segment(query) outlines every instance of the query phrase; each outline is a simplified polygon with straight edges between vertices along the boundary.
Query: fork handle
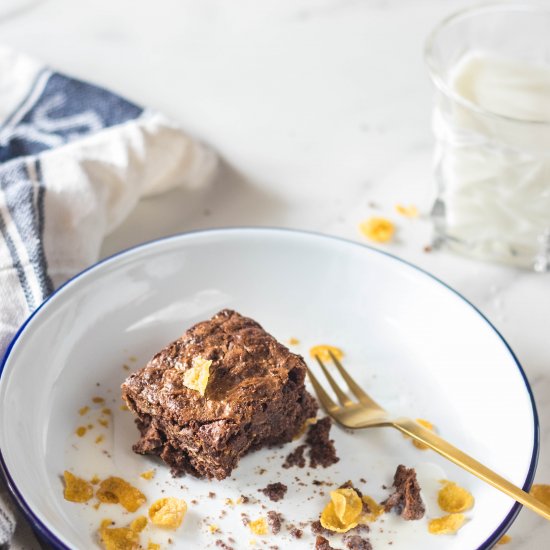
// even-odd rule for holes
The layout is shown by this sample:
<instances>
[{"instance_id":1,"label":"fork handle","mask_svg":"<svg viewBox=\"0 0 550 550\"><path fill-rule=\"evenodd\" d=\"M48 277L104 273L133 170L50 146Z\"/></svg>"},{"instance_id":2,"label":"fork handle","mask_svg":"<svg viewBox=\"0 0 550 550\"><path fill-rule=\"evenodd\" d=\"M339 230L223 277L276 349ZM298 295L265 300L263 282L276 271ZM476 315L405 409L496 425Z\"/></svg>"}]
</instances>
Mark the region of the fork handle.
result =
<instances>
[{"instance_id":1,"label":"fork handle","mask_svg":"<svg viewBox=\"0 0 550 550\"><path fill-rule=\"evenodd\" d=\"M413 420L406 418L401 418L391 422L392 426L408 436L424 444L452 462L503 492L517 501L546 519L550 521L550 507L543 504L528 493L524 491L449 443L431 431L423 427Z\"/></svg>"}]
</instances>

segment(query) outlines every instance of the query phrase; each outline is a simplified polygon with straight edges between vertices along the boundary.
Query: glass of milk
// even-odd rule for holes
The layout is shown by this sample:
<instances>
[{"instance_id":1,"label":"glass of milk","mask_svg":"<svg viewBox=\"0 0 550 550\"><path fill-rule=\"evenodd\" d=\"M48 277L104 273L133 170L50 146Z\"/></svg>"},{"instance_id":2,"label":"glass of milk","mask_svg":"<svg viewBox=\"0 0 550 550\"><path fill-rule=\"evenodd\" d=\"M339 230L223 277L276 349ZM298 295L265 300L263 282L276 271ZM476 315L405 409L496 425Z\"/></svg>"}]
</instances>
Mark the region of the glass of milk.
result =
<instances>
[{"instance_id":1,"label":"glass of milk","mask_svg":"<svg viewBox=\"0 0 550 550\"><path fill-rule=\"evenodd\" d=\"M435 174L436 192L432 214L437 239L458 252L482 259L501 262L538 271L550 271L550 6L506 2L471 8L447 18L433 31L426 44L426 59L436 92L433 126L436 138Z\"/></svg>"}]
</instances>

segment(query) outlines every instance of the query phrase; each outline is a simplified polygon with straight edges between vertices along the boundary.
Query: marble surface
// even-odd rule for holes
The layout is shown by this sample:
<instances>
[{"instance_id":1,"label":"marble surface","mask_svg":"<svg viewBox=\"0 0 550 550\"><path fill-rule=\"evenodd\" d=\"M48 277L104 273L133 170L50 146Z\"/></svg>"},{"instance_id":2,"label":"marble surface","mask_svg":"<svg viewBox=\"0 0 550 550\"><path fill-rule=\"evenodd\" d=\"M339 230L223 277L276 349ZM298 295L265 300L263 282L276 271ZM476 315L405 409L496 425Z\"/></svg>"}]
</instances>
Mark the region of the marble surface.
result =
<instances>
[{"instance_id":1,"label":"marble surface","mask_svg":"<svg viewBox=\"0 0 550 550\"><path fill-rule=\"evenodd\" d=\"M232 0L116 0L2 0L0 7L0 41L40 57L58 69L108 87L136 101L164 111L218 151L224 159L220 172L210 188L192 194L176 192L142 202L126 222L104 241L103 255L164 235L201 228L242 225L282 226L312 230L362 241L356 225L371 214L387 215L398 223L397 239L383 248L430 271L470 299L497 326L516 353L533 386L541 422L541 448L536 482L550 484L550 338L550 277L467 259L442 250L426 253L423 247L430 242L431 228L425 214L430 207L432 140L430 124L432 90L423 61L423 43L429 31L442 17L471 3L461 0ZM537 549L546 548L550 526L525 509L508 533L513 537L507 548ZM396 203L415 204L424 215L417 219L398 218L393 209Z\"/></svg>"}]
</instances>

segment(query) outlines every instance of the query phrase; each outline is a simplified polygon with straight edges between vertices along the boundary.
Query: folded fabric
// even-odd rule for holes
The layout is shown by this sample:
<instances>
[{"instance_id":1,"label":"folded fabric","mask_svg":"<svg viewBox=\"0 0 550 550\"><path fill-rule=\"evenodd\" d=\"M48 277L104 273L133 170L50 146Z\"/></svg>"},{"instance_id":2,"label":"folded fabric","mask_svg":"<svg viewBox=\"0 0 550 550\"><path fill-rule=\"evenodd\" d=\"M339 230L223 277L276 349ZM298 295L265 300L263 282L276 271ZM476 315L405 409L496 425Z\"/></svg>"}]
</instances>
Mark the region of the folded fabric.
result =
<instances>
[{"instance_id":1,"label":"folded fabric","mask_svg":"<svg viewBox=\"0 0 550 550\"><path fill-rule=\"evenodd\" d=\"M27 56L0 46L0 358L23 320L61 283L97 260L103 238L123 221L141 197L166 191L177 186L196 187L206 184L216 169L217 157L212 151L191 138L176 124L157 112L143 108L99 87L54 72ZM15 527L15 513L4 488L0 482L0 546L10 543Z\"/></svg>"}]
</instances>

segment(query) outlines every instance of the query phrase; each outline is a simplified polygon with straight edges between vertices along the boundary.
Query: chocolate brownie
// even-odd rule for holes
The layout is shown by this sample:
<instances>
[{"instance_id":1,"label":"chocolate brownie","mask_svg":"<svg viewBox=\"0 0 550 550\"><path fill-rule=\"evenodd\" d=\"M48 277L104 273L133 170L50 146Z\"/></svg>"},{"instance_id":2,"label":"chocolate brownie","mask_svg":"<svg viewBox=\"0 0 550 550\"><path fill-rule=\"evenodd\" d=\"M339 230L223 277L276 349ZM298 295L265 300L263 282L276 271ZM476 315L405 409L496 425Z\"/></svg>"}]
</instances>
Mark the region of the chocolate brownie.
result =
<instances>
[{"instance_id":1,"label":"chocolate brownie","mask_svg":"<svg viewBox=\"0 0 550 550\"><path fill-rule=\"evenodd\" d=\"M407 468L403 465L399 465L396 470L394 477L393 485L394 491L383 504L386 512L388 512L395 508L398 514L405 520L417 520L423 518L425 511L425 507L421 497L419 486L414 468Z\"/></svg>"},{"instance_id":2,"label":"chocolate brownie","mask_svg":"<svg viewBox=\"0 0 550 550\"><path fill-rule=\"evenodd\" d=\"M198 323L185 332L183 336L156 354L144 368L129 376L122 386L122 395L130 410L136 415L141 437L133 448L136 453L157 455L170 466L174 475L188 473L198 477L222 479L227 477L237 465L240 458L248 452L259 448L289 442L302 428L306 419L315 416L318 407L313 397L306 392L304 383L307 368L302 357L292 353L270 335L255 321L230 310L223 310L209 320ZM209 362L209 376L204 395L184 384L184 373L193 369L196 360Z\"/></svg>"}]
</instances>

